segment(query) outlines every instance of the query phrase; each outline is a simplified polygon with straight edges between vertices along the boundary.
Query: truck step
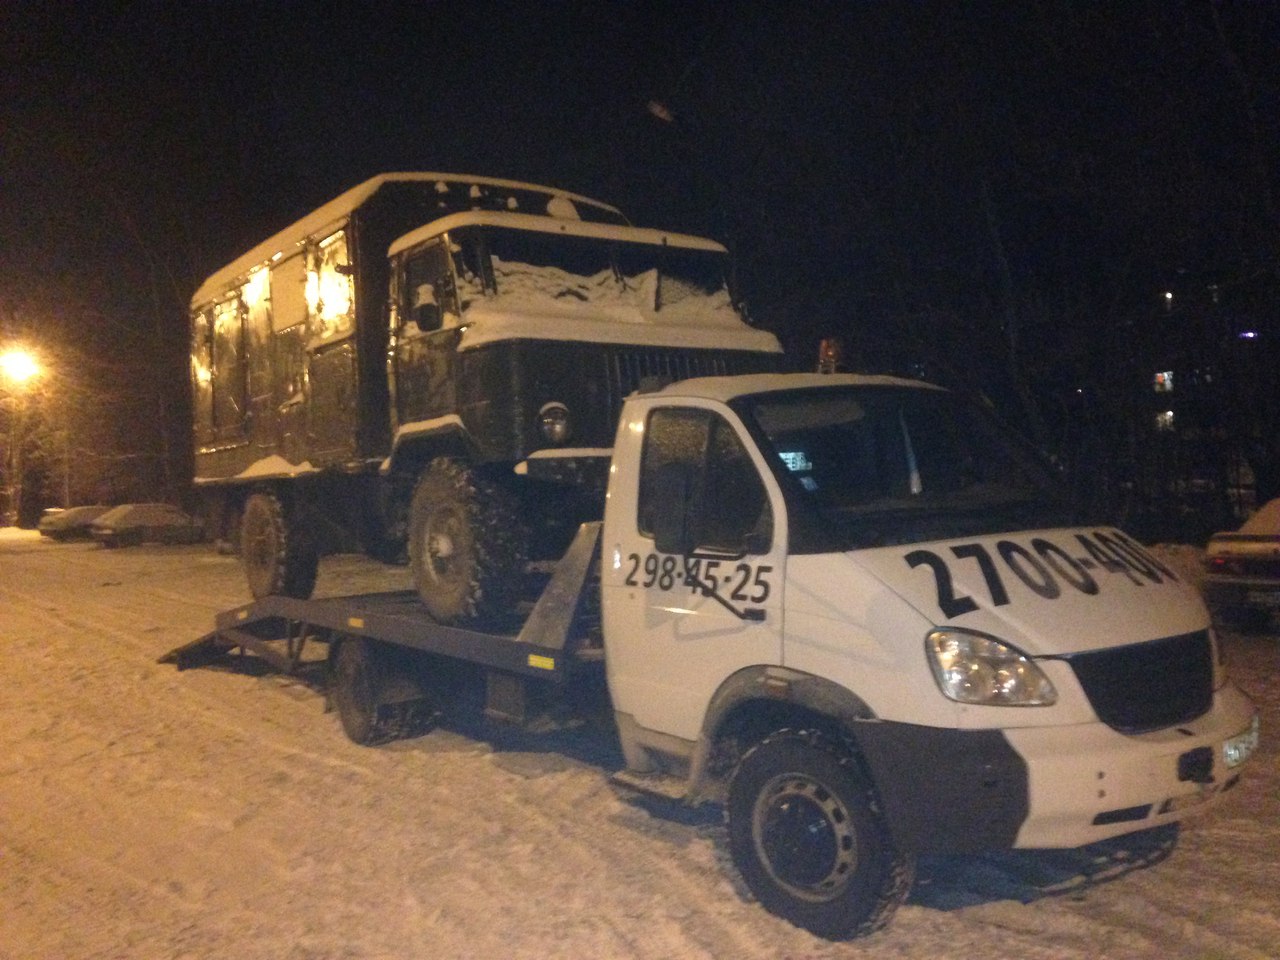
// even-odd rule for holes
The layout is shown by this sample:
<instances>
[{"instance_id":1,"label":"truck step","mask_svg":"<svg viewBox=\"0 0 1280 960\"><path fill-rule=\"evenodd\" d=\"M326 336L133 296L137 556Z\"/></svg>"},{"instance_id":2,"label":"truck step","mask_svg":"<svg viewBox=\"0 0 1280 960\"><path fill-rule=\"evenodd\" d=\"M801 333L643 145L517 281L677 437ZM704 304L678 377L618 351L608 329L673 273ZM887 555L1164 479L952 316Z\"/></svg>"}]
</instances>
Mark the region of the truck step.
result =
<instances>
[{"instance_id":1,"label":"truck step","mask_svg":"<svg viewBox=\"0 0 1280 960\"><path fill-rule=\"evenodd\" d=\"M615 786L653 796L675 801L684 801L687 791L687 782L682 778L667 773L642 773L624 769L613 774L610 780Z\"/></svg>"}]
</instances>

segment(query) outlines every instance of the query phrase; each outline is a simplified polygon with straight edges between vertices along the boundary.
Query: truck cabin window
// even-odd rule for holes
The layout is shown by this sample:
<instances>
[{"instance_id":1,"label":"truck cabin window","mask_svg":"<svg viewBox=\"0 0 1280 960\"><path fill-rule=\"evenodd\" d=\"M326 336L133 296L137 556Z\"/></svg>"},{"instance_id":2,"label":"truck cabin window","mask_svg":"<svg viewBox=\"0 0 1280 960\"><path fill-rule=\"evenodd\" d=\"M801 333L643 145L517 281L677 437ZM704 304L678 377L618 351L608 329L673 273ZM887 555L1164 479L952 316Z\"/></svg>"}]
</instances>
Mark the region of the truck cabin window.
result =
<instances>
[{"instance_id":1,"label":"truck cabin window","mask_svg":"<svg viewBox=\"0 0 1280 960\"><path fill-rule=\"evenodd\" d=\"M721 417L707 410L674 407L657 409L649 416L642 459L638 511L638 531L643 535L653 537L659 510L684 510L687 532L694 548L739 553L760 553L768 549L772 539L772 515L763 481L733 427ZM666 482L675 468L683 478L687 500L677 504Z\"/></svg>"},{"instance_id":2,"label":"truck cabin window","mask_svg":"<svg viewBox=\"0 0 1280 960\"><path fill-rule=\"evenodd\" d=\"M1064 521L1065 500L1055 476L1037 456L982 411L946 391L904 387L868 386L843 389L803 390L738 401L739 408L758 427L784 481L799 501L817 513L822 523L846 531L850 546L910 542L927 537L983 533Z\"/></svg>"},{"instance_id":3,"label":"truck cabin window","mask_svg":"<svg viewBox=\"0 0 1280 960\"><path fill-rule=\"evenodd\" d=\"M402 315L405 320L425 332L456 324L458 313L457 300L448 252L444 240L439 240L409 253L403 261L402 290Z\"/></svg>"}]
</instances>

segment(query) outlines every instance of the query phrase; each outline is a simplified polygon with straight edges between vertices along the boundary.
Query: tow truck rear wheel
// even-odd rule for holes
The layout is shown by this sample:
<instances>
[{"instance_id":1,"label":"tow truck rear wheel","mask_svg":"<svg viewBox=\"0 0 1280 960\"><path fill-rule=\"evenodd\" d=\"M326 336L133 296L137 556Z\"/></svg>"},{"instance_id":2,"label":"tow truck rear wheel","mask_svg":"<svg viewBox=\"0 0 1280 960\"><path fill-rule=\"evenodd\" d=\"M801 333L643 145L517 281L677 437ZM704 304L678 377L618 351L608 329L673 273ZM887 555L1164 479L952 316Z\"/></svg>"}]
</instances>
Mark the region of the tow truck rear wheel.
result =
<instances>
[{"instance_id":1,"label":"tow truck rear wheel","mask_svg":"<svg viewBox=\"0 0 1280 960\"><path fill-rule=\"evenodd\" d=\"M240 551L247 582L255 600L276 594L305 600L312 594L318 572L319 556L306 532L302 529L295 511L290 511L276 494L268 491L261 491L250 495L245 502L241 518Z\"/></svg>"},{"instance_id":2,"label":"tow truck rear wheel","mask_svg":"<svg viewBox=\"0 0 1280 960\"><path fill-rule=\"evenodd\" d=\"M768 910L821 937L836 940L866 935L884 926L909 892L914 876L914 859L898 851L876 806L875 795L852 755L821 732L784 730L770 735L743 756L730 782L727 812L731 857L752 892Z\"/></svg>"},{"instance_id":3,"label":"tow truck rear wheel","mask_svg":"<svg viewBox=\"0 0 1280 960\"><path fill-rule=\"evenodd\" d=\"M383 691L388 679L386 655L376 642L361 638L348 638L336 642L336 647L330 650L330 696L345 732L354 743L365 746L377 745L392 739L394 735L379 718L379 708Z\"/></svg>"},{"instance_id":4,"label":"tow truck rear wheel","mask_svg":"<svg viewBox=\"0 0 1280 960\"><path fill-rule=\"evenodd\" d=\"M442 623L460 623L493 619L509 612L518 594L526 555L528 538L513 495L457 459L441 458L434 460L417 483L410 508L409 551L411 568L419 595L433 618Z\"/></svg>"}]
</instances>

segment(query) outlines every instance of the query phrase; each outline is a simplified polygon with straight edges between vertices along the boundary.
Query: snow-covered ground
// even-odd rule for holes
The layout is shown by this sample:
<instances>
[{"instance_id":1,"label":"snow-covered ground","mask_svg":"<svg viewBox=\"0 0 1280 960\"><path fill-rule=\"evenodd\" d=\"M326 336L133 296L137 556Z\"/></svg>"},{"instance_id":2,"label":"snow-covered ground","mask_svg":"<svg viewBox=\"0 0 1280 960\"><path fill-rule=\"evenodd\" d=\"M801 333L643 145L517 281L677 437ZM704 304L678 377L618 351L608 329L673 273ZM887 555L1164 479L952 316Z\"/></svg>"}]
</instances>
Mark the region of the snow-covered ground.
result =
<instances>
[{"instance_id":1,"label":"snow-covered ground","mask_svg":"<svg viewBox=\"0 0 1280 960\"><path fill-rule=\"evenodd\" d=\"M202 546L111 551L87 544L51 545L28 533L0 532L0 959L11 960L106 958L373 960L377 958L633 958L637 960L877 958L1125 958L1274 960L1280 953L1280 636L1226 635L1228 668L1263 711L1263 745L1245 780L1218 809L1185 826L1175 847L1150 837L1088 851L927 859L911 898L886 931L865 940L833 945L791 927L753 904L731 870L718 814L624 798L606 780L620 760L607 736L548 740L491 730L463 716L413 740L371 750L350 744L314 689L249 667L177 671L156 658L211 629L213 614L246 599L237 562ZM402 587L406 572L340 556L321 565L320 593Z\"/></svg>"}]
</instances>

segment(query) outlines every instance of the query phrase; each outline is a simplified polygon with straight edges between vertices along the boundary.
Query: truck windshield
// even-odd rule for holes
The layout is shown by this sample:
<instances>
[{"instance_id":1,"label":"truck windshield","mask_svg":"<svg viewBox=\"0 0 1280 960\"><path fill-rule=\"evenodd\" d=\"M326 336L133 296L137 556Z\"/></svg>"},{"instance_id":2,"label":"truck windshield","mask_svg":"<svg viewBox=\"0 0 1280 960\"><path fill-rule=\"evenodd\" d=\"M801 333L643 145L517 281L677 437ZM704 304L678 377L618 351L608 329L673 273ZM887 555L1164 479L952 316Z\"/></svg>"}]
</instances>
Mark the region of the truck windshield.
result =
<instances>
[{"instance_id":1,"label":"truck windshield","mask_svg":"<svg viewBox=\"0 0 1280 960\"><path fill-rule=\"evenodd\" d=\"M824 530L824 539L838 538L845 548L906 543L957 536L971 536L1071 522L1065 498L1054 474L1034 453L982 411L947 391L920 387L871 385L803 390L758 395L738 404L753 426L790 498Z\"/></svg>"},{"instance_id":2,"label":"truck windshield","mask_svg":"<svg viewBox=\"0 0 1280 960\"><path fill-rule=\"evenodd\" d=\"M727 254L718 251L490 227L469 227L450 232L462 309L484 298L522 309L563 309L578 304L631 308L648 314L670 312L676 320L691 311L699 315L723 311L734 314L727 284Z\"/></svg>"}]
</instances>

